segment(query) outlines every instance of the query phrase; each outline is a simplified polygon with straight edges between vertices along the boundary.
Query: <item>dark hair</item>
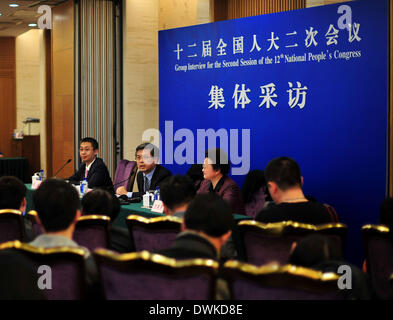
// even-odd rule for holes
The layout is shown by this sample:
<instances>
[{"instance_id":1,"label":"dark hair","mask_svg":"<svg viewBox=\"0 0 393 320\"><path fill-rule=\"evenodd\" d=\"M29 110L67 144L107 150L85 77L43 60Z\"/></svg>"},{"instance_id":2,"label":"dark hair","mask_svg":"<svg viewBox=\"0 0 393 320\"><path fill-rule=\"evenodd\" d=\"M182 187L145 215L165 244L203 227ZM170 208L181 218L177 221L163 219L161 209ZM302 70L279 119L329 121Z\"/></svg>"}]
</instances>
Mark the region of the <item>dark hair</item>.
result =
<instances>
[{"instance_id":1,"label":"dark hair","mask_svg":"<svg viewBox=\"0 0 393 320\"><path fill-rule=\"evenodd\" d=\"M78 193L74 187L63 180L51 178L52 179L45 180L33 194L33 203L43 226L47 232L53 232L65 230L69 227L75 218L76 212L80 206L79 196Z\"/></svg>"},{"instance_id":2,"label":"dark hair","mask_svg":"<svg viewBox=\"0 0 393 320\"><path fill-rule=\"evenodd\" d=\"M213 163L212 166L215 171L221 170L219 171L225 176L229 174L230 168L230 163L227 155L222 149L218 148L213 148L215 149L210 149L205 152L205 158L209 158Z\"/></svg>"},{"instance_id":3,"label":"dark hair","mask_svg":"<svg viewBox=\"0 0 393 320\"><path fill-rule=\"evenodd\" d=\"M289 263L295 265L311 268L323 262L330 260L341 260L342 258L338 248L334 244L330 238L326 236L318 234L312 234L314 235L309 235L299 241L295 249L292 253L289 259Z\"/></svg>"},{"instance_id":4,"label":"dark hair","mask_svg":"<svg viewBox=\"0 0 393 320\"><path fill-rule=\"evenodd\" d=\"M273 159L269 162L265 169L265 179L267 183L271 181L276 183L279 188L284 191L293 187L297 186L301 187L301 175L300 168L296 161L288 157L281 157Z\"/></svg>"},{"instance_id":5,"label":"dark hair","mask_svg":"<svg viewBox=\"0 0 393 320\"><path fill-rule=\"evenodd\" d=\"M191 230L203 232L209 236L214 237L219 237L225 234L234 227L234 221L231 208L224 200L217 195L212 193L207 194L198 194L190 203L184 216L184 220L186 228Z\"/></svg>"},{"instance_id":6,"label":"dark hair","mask_svg":"<svg viewBox=\"0 0 393 320\"><path fill-rule=\"evenodd\" d=\"M201 164L192 164L185 175L189 176L192 180L197 190L202 180L204 180L203 171L202 173L203 165Z\"/></svg>"},{"instance_id":7,"label":"dark hair","mask_svg":"<svg viewBox=\"0 0 393 320\"><path fill-rule=\"evenodd\" d=\"M167 178L163 181L160 187L160 191L161 199L166 206L170 209L173 210L182 205L190 202L194 198L196 191L194 185L192 181L188 176L175 175Z\"/></svg>"},{"instance_id":8,"label":"dark hair","mask_svg":"<svg viewBox=\"0 0 393 320\"><path fill-rule=\"evenodd\" d=\"M137 147L135 152L135 156L136 156L138 151L146 149L150 151L150 155L153 157L158 157L159 153L159 149L154 145L150 143L143 143L138 146Z\"/></svg>"},{"instance_id":9,"label":"dark hair","mask_svg":"<svg viewBox=\"0 0 393 320\"><path fill-rule=\"evenodd\" d=\"M81 144L85 142L87 142L91 143L91 144L93 148L93 150L97 150L99 147L99 145L96 139L90 137L86 137L84 138L80 141L80 145Z\"/></svg>"},{"instance_id":10,"label":"dark hair","mask_svg":"<svg viewBox=\"0 0 393 320\"><path fill-rule=\"evenodd\" d=\"M103 189L95 189L92 191L87 193L82 199L81 203L82 205L83 215L93 215L91 214L100 215L105 215L110 217L112 222L116 219L120 211L120 202L117 197L107 191Z\"/></svg>"},{"instance_id":11,"label":"dark hair","mask_svg":"<svg viewBox=\"0 0 393 320\"><path fill-rule=\"evenodd\" d=\"M11 176L5 176L0 178L0 209L14 209L19 210L23 200L26 196L27 189L25 185L18 178Z\"/></svg>"},{"instance_id":12,"label":"dark hair","mask_svg":"<svg viewBox=\"0 0 393 320\"><path fill-rule=\"evenodd\" d=\"M266 183L264 175L264 172L261 170L252 170L247 174L244 182L241 189L242 196L244 200L245 203L248 203L252 198L255 193L262 187L266 187Z\"/></svg>"}]
</instances>

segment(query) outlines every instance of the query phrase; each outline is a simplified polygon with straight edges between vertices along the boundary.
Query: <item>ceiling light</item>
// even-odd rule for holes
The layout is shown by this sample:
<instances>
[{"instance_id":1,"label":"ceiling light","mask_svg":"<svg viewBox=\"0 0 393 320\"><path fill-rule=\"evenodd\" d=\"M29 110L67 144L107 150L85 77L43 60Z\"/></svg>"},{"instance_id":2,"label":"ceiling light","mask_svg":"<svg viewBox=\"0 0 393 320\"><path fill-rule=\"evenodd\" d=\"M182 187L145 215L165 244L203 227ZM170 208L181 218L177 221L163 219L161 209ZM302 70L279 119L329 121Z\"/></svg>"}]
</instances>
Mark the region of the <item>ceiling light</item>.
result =
<instances>
[{"instance_id":1,"label":"ceiling light","mask_svg":"<svg viewBox=\"0 0 393 320\"><path fill-rule=\"evenodd\" d=\"M10 7L19 7L19 4L11 3L13 4L9 4Z\"/></svg>"},{"instance_id":2,"label":"ceiling light","mask_svg":"<svg viewBox=\"0 0 393 320\"><path fill-rule=\"evenodd\" d=\"M32 23L27 26L31 27L37 27L37 24L33 23Z\"/></svg>"}]
</instances>

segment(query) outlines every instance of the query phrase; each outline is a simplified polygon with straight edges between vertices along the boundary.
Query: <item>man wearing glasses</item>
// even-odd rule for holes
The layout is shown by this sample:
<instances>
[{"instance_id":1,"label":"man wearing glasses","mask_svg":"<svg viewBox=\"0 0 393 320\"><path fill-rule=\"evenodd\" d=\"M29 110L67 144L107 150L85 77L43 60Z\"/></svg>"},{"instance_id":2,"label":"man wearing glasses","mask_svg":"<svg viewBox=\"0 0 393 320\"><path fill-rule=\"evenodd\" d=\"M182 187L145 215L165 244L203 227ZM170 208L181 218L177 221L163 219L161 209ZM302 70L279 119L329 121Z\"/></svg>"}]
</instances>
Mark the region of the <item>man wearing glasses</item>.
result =
<instances>
[{"instance_id":1,"label":"man wearing glasses","mask_svg":"<svg viewBox=\"0 0 393 320\"><path fill-rule=\"evenodd\" d=\"M150 190L155 190L157 186L160 186L161 182L166 178L172 175L170 171L161 165L157 164L158 160L158 154L159 150L156 146L150 143L143 143L136 148L135 158L137 163L138 170L137 179L138 192L128 192L124 186L117 188L116 193L119 195L127 195L129 198L133 196L140 196Z\"/></svg>"},{"instance_id":2,"label":"man wearing glasses","mask_svg":"<svg viewBox=\"0 0 393 320\"><path fill-rule=\"evenodd\" d=\"M86 137L81 140L79 152L82 163L77 172L72 176L67 179L72 183L77 184L85 178L88 182L88 187L92 189L100 187L114 193L112 181L110 177L109 172L105 164L102 159L97 157L99 147L98 143L94 138Z\"/></svg>"}]
</instances>

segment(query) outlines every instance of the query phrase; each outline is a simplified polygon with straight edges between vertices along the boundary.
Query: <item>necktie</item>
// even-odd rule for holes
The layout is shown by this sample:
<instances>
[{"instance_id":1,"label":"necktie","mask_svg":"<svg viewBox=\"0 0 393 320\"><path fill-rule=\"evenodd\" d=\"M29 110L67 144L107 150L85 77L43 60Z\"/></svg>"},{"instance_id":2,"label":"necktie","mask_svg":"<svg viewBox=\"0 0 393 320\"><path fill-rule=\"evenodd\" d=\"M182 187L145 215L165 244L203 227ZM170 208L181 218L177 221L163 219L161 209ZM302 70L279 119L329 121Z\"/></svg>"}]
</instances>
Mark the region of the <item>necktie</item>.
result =
<instances>
[{"instance_id":1,"label":"necktie","mask_svg":"<svg viewBox=\"0 0 393 320\"><path fill-rule=\"evenodd\" d=\"M85 174L86 179L87 178L88 172L87 168L86 167Z\"/></svg>"},{"instance_id":2,"label":"necktie","mask_svg":"<svg viewBox=\"0 0 393 320\"><path fill-rule=\"evenodd\" d=\"M145 188L144 192L146 193L147 190L148 192L150 188L150 184L148 179L145 175L144 180L145 178L145 182L144 185L145 183Z\"/></svg>"}]
</instances>

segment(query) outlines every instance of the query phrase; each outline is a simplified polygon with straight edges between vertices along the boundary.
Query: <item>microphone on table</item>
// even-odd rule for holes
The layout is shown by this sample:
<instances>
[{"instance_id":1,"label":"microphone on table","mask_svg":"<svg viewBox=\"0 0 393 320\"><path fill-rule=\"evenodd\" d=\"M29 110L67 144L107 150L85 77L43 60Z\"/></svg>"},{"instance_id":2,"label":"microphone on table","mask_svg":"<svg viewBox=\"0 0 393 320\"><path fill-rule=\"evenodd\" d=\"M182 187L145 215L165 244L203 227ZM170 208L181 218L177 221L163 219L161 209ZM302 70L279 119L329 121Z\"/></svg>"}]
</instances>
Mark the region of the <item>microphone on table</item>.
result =
<instances>
[{"instance_id":1,"label":"microphone on table","mask_svg":"<svg viewBox=\"0 0 393 320\"><path fill-rule=\"evenodd\" d=\"M64 167L69 164L72 160L73 159L68 159L64 165L55 173L53 177L56 177L58 173L62 170L63 170Z\"/></svg>"},{"instance_id":2,"label":"microphone on table","mask_svg":"<svg viewBox=\"0 0 393 320\"><path fill-rule=\"evenodd\" d=\"M133 198L128 198L127 195L122 195L118 196L119 200L120 200L121 204L138 203L142 201L142 197L137 196L131 197ZM113 189L115 189L114 187L125 182L129 180L131 178L127 178L127 179L120 181L115 184L112 185ZM137 192L135 192L135 194L140 194Z\"/></svg>"}]
</instances>

